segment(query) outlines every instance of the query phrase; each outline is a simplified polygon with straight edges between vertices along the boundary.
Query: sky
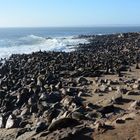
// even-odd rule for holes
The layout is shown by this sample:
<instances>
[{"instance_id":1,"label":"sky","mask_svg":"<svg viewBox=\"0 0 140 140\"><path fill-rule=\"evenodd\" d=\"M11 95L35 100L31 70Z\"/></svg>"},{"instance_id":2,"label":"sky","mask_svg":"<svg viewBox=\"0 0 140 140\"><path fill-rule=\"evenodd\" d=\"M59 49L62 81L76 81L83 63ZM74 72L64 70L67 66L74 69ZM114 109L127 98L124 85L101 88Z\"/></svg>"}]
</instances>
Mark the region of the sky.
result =
<instances>
[{"instance_id":1,"label":"sky","mask_svg":"<svg viewBox=\"0 0 140 140\"><path fill-rule=\"evenodd\" d=\"M0 0L0 27L75 27L79 26L81 27L85 26L83 27L100 26L140 26L140 0Z\"/></svg>"}]
</instances>

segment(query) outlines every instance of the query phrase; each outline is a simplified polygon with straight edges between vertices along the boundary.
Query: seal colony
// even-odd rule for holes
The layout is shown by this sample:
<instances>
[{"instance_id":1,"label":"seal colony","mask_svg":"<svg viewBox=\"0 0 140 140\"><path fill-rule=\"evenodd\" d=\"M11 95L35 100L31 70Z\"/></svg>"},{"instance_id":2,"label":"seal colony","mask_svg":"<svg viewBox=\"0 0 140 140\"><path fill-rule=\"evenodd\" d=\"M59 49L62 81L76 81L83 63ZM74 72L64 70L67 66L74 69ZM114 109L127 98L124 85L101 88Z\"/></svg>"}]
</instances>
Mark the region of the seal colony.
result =
<instances>
[{"instance_id":1,"label":"seal colony","mask_svg":"<svg viewBox=\"0 0 140 140\"><path fill-rule=\"evenodd\" d=\"M0 62L0 128L7 131L15 129L14 134L9 134L4 136L0 136L1 139L20 140L20 139L63 140L74 140L81 139L85 140L96 139L96 134L100 134L113 129L119 124L125 123L126 120L133 119L140 113L140 100L138 100L140 95L140 79L127 77L124 73L131 72L133 65L138 71L140 60L140 33L126 33L122 34L85 36L78 36L81 38L90 38L90 44L79 44L78 49L72 52L37 52L30 54L21 54L23 55L14 54L8 59L4 63ZM106 78L104 77L105 75L116 76L118 79ZM110 98L104 99L108 94ZM92 98L98 99L92 102ZM119 107L123 104L128 106ZM130 97L136 97L135 99Z\"/></svg>"}]
</instances>

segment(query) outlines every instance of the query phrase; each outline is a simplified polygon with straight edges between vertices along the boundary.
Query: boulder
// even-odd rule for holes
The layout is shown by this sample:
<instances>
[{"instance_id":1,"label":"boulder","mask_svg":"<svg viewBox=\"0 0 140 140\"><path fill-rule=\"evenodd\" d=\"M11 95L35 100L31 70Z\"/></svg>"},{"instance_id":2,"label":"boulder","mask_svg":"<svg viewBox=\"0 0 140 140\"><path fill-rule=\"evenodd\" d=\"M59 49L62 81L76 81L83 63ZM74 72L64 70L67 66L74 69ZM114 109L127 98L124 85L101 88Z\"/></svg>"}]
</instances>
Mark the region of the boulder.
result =
<instances>
[{"instance_id":1,"label":"boulder","mask_svg":"<svg viewBox=\"0 0 140 140\"><path fill-rule=\"evenodd\" d=\"M104 121L102 120L98 120L94 123L95 127L95 131L96 129L97 131L101 129L104 129L106 126Z\"/></svg>"},{"instance_id":2,"label":"boulder","mask_svg":"<svg viewBox=\"0 0 140 140\"><path fill-rule=\"evenodd\" d=\"M16 135L16 139L23 134L29 131L28 130L27 128L23 128L18 130L17 129Z\"/></svg>"},{"instance_id":3,"label":"boulder","mask_svg":"<svg viewBox=\"0 0 140 140\"><path fill-rule=\"evenodd\" d=\"M10 115L7 120L5 128L7 129L12 128L18 127L18 124L17 119L14 115Z\"/></svg>"},{"instance_id":4,"label":"boulder","mask_svg":"<svg viewBox=\"0 0 140 140\"><path fill-rule=\"evenodd\" d=\"M85 116L79 112L73 112L72 114L72 118L78 120L86 119L85 118Z\"/></svg>"},{"instance_id":5,"label":"boulder","mask_svg":"<svg viewBox=\"0 0 140 140\"><path fill-rule=\"evenodd\" d=\"M38 133L39 133L45 130L46 128L47 130L48 125L44 122L38 122L36 125L36 127L35 132Z\"/></svg>"},{"instance_id":6,"label":"boulder","mask_svg":"<svg viewBox=\"0 0 140 140\"><path fill-rule=\"evenodd\" d=\"M140 95L140 92L136 91L129 91L125 94L128 95Z\"/></svg>"},{"instance_id":7,"label":"boulder","mask_svg":"<svg viewBox=\"0 0 140 140\"><path fill-rule=\"evenodd\" d=\"M111 105L106 105L102 107L99 109L98 110L99 112L103 114L107 114L115 111L113 110L115 109L113 104L109 104Z\"/></svg>"},{"instance_id":8,"label":"boulder","mask_svg":"<svg viewBox=\"0 0 140 140\"><path fill-rule=\"evenodd\" d=\"M51 123L48 128L49 131L55 131L55 130L69 127L73 127L80 124L79 121L75 120L77 119L67 118L63 118L59 119Z\"/></svg>"},{"instance_id":9,"label":"boulder","mask_svg":"<svg viewBox=\"0 0 140 140\"><path fill-rule=\"evenodd\" d=\"M5 127L3 125L3 118L0 114L0 128L1 128Z\"/></svg>"},{"instance_id":10,"label":"boulder","mask_svg":"<svg viewBox=\"0 0 140 140\"><path fill-rule=\"evenodd\" d=\"M125 122L125 120L121 118L118 118L114 121L118 124L126 123Z\"/></svg>"},{"instance_id":11,"label":"boulder","mask_svg":"<svg viewBox=\"0 0 140 140\"><path fill-rule=\"evenodd\" d=\"M83 85L84 85L88 84L88 80L85 78L83 77L81 77L77 79L77 83Z\"/></svg>"},{"instance_id":12,"label":"boulder","mask_svg":"<svg viewBox=\"0 0 140 140\"><path fill-rule=\"evenodd\" d=\"M140 109L140 101L134 101L130 106L128 109L131 110L135 110Z\"/></svg>"},{"instance_id":13,"label":"boulder","mask_svg":"<svg viewBox=\"0 0 140 140\"><path fill-rule=\"evenodd\" d=\"M98 112L94 111L88 113L87 112L86 117L92 120L99 119L102 117L102 114Z\"/></svg>"},{"instance_id":14,"label":"boulder","mask_svg":"<svg viewBox=\"0 0 140 140\"><path fill-rule=\"evenodd\" d=\"M118 94L112 97L112 101L115 103L120 103L121 102L123 98L121 94Z\"/></svg>"}]
</instances>

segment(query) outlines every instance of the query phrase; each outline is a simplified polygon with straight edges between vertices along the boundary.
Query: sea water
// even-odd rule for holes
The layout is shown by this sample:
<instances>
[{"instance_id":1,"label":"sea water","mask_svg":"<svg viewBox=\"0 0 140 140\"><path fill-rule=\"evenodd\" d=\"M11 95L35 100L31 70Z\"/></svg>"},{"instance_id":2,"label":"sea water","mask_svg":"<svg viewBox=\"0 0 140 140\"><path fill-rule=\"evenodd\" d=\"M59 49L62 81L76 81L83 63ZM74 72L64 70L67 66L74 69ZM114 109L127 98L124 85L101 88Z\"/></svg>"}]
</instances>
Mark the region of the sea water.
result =
<instances>
[{"instance_id":1,"label":"sea water","mask_svg":"<svg viewBox=\"0 0 140 140\"><path fill-rule=\"evenodd\" d=\"M11 54L21 54L25 53L26 54L38 51L64 51L69 52L67 51L72 51L77 47L79 43L83 44L84 43L88 43L88 39L84 38L78 38L79 35L88 35L107 34L121 33L130 32L138 32L140 31L140 27L76 27L62 28L64 27L58 28L53 28L49 27L51 28L0 28L0 58L6 58L10 57Z\"/></svg>"}]
</instances>

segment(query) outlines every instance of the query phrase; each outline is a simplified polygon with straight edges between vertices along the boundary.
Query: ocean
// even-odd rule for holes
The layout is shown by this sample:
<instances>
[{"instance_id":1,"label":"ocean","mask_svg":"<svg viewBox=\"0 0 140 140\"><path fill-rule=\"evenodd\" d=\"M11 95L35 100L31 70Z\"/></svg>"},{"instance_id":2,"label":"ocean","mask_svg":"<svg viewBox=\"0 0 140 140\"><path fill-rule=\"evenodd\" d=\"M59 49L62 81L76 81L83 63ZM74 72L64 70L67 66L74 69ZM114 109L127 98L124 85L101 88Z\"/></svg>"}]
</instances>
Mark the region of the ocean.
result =
<instances>
[{"instance_id":1,"label":"ocean","mask_svg":"<svg viewBox=\"0 0 140 140\"><path fill-rule=\"evenodd\" d=\"M82 39L78 38L76 38L80 35L96 35L101 34L99 35L106 34L122 33L129 32L138 32L140 31L140 27L86 27L80 27L76 28L71 27L67 28L0 28L0 58L7 58L12 54L21 54L25 53L26 54L38 51L67 51L65 52L73 51L75 47L77 47L79 43L88 43L88 40L83 38Z\"/></svg>"}]
</instances>

